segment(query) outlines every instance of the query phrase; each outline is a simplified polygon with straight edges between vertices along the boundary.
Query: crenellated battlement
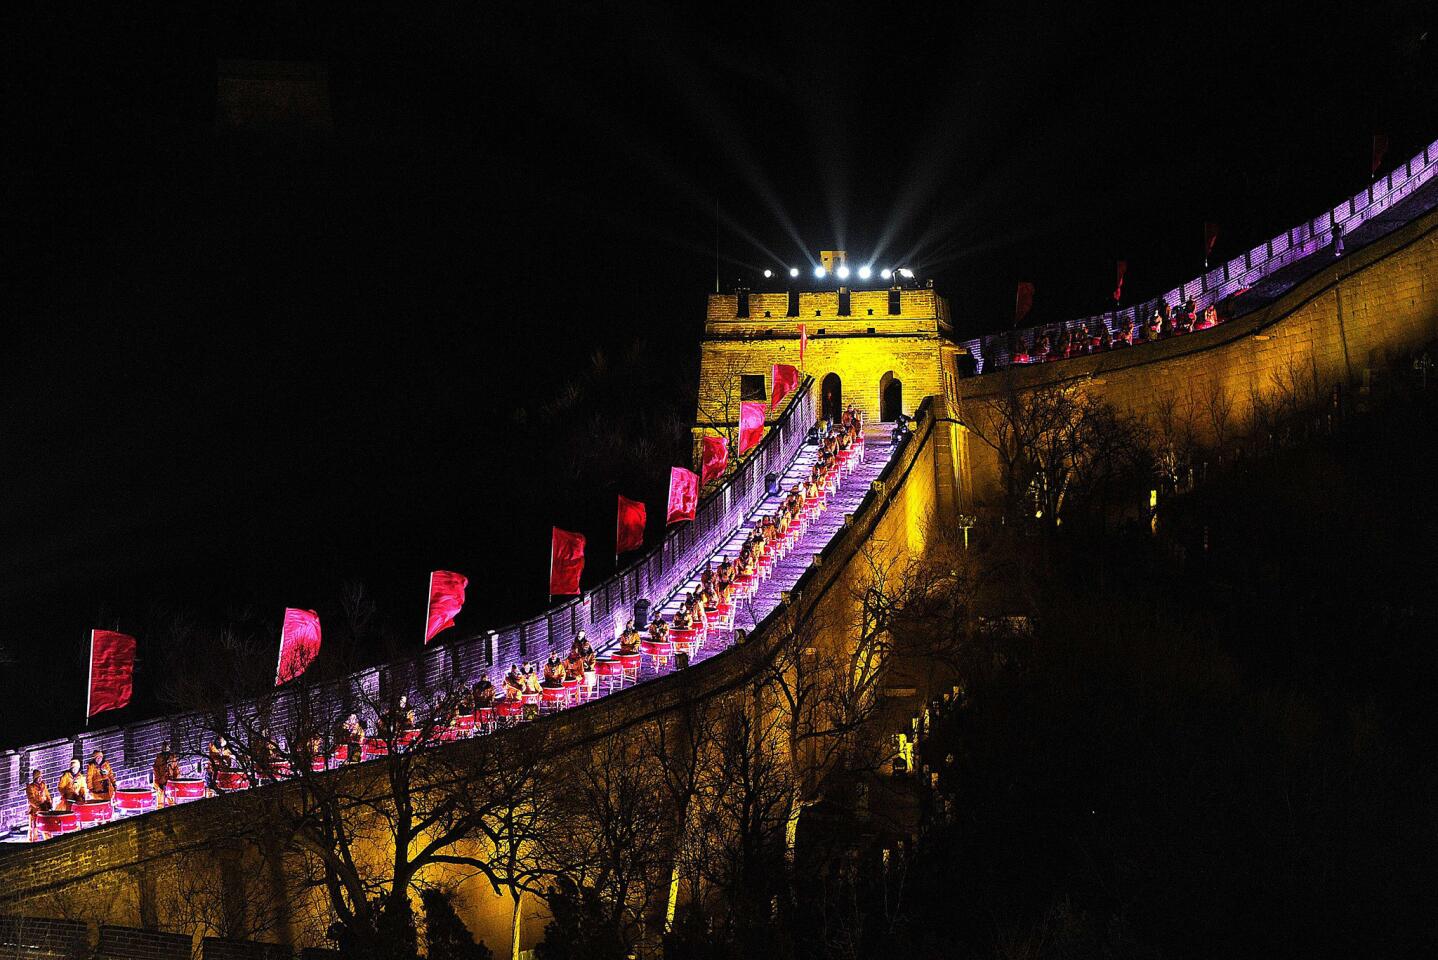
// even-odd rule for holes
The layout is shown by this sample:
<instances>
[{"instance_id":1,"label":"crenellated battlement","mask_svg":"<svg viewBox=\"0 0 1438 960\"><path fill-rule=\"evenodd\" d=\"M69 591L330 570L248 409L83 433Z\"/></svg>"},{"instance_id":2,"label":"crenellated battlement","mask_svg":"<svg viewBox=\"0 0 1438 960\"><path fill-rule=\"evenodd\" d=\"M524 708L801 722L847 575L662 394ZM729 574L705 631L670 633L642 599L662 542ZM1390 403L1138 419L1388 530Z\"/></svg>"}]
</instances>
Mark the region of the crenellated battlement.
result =
<instances>
[{"instance_id":1,"label":"crenellated battlement","mask_svg":"<svg viewBox=\"0 0 1438 960\"><path fill-rule=\"evenodd\" d=\"M711 294L708 299L706 318L710 323L757 321L763 319L803 321L812 319L845 321L862 319L926 321L948 329L950 320L947 302L930 287L909 288L856 289L848 288L811 291L747 292L748 309L747 316L740 314L740 302L747 295L739 292ZM848 310L843 312L843 299L847 292Z\"/></svg>"}]
</instances>

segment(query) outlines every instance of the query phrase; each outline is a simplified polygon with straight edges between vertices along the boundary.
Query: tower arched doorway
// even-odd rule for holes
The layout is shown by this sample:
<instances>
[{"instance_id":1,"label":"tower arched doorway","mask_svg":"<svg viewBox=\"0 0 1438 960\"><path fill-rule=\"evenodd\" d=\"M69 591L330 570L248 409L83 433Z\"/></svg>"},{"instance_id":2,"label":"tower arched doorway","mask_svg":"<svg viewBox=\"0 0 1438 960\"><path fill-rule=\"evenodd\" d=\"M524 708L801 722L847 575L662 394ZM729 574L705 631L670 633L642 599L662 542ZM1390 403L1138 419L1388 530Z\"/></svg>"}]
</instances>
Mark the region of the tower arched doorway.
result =
<instances>
[{"instance_id":1,"label":"tower arched doorway","mask_svg":"<svg viewBox=\"0 0 1438 960\"><path fill-rule=\"evenodd\" d=\"M889 371L884 374L880 381L879 390L880 420L884 422L895 422L903 410L902 381L894 376L893 372Z\"/></svg>"},{"instance_id":2,"label":"tower arched doorway","mask_svg":"<svg viewBox=\"0 0 1438 960\"><path fill-rule=\"evenodd\" d=\"M841 421L843 408L842 385L840 377L834 373L828 373L821 382L821 418L833 422Z\"/></svg>"}]
</instances>

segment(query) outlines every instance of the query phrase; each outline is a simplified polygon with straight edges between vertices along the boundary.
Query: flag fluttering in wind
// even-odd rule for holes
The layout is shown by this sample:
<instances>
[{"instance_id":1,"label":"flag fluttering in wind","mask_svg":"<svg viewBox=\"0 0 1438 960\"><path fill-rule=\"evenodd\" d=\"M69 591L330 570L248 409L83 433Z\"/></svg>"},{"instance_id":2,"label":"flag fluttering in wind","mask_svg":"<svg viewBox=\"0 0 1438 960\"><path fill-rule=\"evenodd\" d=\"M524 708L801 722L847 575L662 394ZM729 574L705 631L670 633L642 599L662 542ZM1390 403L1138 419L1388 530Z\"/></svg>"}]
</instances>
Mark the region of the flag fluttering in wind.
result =
<instances>
[{"instance_id":1,"label":"flag fluttering in wind","mask_svg":"<svg viewBox=\"0 0 1438 960\"><path fill-rule=\"evenodd\" d=\"M284 613L276 678L276 686L281 685L301 675L316 657L321 645L321 630L319 617L315 611L291 608L287 608Z\"/></svg>"},{"instance_id":2,"label":"flag fluttering in wind","mask_svg":"<svg viewBox=\"0 0 1438 960\"><path fill-rule=\"evenodd\" d=\"M799 359L801 367L804 363L804 361L807 344L807 333L806 324L801 323L797 325L800 339L799 348Z\"/></svg>"},{"instance_id":3,"label":"flag fluttering in wind","mask_svg":"<svg viewBox=\"0 0 1438 960\"><path fill-rule=\"evenodd\" d=\"M568 595L577 595L581 593L580 582L584 563L585 537L581 534L571 532L555 527L552 531L552 542L549 592L551 596Z\"/></svg>"},{"instance_id":4,"label":"flag fluttering in wind","mask_svg":"<svg viewBox=\"0 0 1438 960\"><path fill-rule=\"evenodd\" d=\"M771 411L777 408L785 397L792 393L799 383L800 374L798 368L788 364L774 364L772 368L772 388L770 404Z\"/></svg>"},{"instance_id":5,"label":"flag fluttering in wind","mask_svg":"<svg viewBox=\"0 0 1438 960\"><path fill-rule=\"evenodd\" d=\"M1117 263L1117 280L1115 289L1112 295L1116 304L1121 300L1123 285L1127 268L1127 264L1126 260L1119 260Z\"/></svg>"},{"instance_id":6,"label":"flag fluttering in wind","mask_svg":"<svg viewBox=\"0 0 1438 960\"><path fill-rule=\"evenodd\" d=\"M762 438L766 416L765 405L761 402L741 402L739 441L739 452L741 456L758 444Z\"/></svg>"},{"instance_id":7,"label":"flag fluttering in wind","mask_svg":"<svg viewBox=\"0 0 1438 960\"><path fill-rule=\"evenodd\" d=\"M124 707L129 703L133 692L133 674L137 640L133 636L106 630L92 630L86 715L87 719L103 712Z\"/></svg>"},{"instance_id":8,"label":"flag fluttering in wind","mask_svg":"<svg viewBox=\"0 0 1438 960\"><path fill-rule=\"evenodd\" d=\"M728 458L728 438L721 436L706 436L701 439L701 485L706 485L722 476L727 466Z\"/></svg>"},{"instance_id":9,"label":"flag fluttering in wind","mask_svg":"<svg viewBox=\"0 0 1438 960\"><path fill-rule=\"evenodd\" d=\"M1016 291L1014 325L1016 327L1021 324L1030 311L1034 302L1035 286L1030 282L1018 282Z\"/></svg>"},{"instance_id":10,"label":"flag fluttering in wind","mask_svg":"<svg viewBox=\"0 0 1438 960\"><path fill-rule=\"evenodd\" d=\"M1219 233L1219 225L1211 222L1204 222L1204 252L1205 264L1211 255L1215 246Z\"/></svg>"},{"instance_id":11,"label":"flag fluttering in wind","mask_svg":"<svg viewBox=\"0 0 1438 960\"><path fill-rule=\"evenodd\" d=\"M425 639L426 644L440 632L454 625L454 618L462 609L465 599L465 592L468 582L467 577L450 571L433 571L430 576L430 582Z\"/></svg>"},{"instance_id":12,"label":"flag fluttering in wind","mask_svg":"<svg viewBox=\"0 0 1438 960\"><path fill-rule=\"evenodd\" d=\"M1375 177L1377 171L1381 166L1385 155L1389 147L1389 140L1386 135L1379 133L1373 133L1372 144L1370 177Z\"/></svg>"},{"instance_id":13,"label":"flag fluttering in wind","mask_svg":"<svg viewBox=\"0 0 1438 960\"><path fill-rule=\"evenodd\" d=\"M684 520L694 520L696 516L699 486L699 476L692 471L679 467L672 467L671 472L665 525Z\"/></svg>"},{"instance_id":14,"label":"flag fluttering in wind","mask_svg":"<svg viewBox=\"0 0 1438 960\"><path fill-rule=\"evenodd\" d=\"M616 555L639 549L643 546L647 516L645 504L619 495L618 502L616 536Z\"/></svg>"}]
</instances>

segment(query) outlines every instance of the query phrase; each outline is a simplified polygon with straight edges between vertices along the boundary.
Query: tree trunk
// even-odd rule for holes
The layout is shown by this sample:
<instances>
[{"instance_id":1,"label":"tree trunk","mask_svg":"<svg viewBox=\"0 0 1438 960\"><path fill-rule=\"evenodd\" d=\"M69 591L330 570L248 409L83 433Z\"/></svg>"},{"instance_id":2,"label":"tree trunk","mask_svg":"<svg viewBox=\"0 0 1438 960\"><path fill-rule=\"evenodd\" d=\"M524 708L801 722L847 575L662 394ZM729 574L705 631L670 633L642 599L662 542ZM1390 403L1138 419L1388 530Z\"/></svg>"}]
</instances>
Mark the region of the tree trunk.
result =
<instances>
[{"instance_id":1,"label":"tree trunk","mask_svg":"<svg viewBox=\"0 0 1438 960\"><path fill-rule=\"evenodd\" d=\"M523 891L515 889L512 893L513 905L511 935L511 960L520 960L520 942L522 911L522 903Z\"/></svg>"}]
</instances>

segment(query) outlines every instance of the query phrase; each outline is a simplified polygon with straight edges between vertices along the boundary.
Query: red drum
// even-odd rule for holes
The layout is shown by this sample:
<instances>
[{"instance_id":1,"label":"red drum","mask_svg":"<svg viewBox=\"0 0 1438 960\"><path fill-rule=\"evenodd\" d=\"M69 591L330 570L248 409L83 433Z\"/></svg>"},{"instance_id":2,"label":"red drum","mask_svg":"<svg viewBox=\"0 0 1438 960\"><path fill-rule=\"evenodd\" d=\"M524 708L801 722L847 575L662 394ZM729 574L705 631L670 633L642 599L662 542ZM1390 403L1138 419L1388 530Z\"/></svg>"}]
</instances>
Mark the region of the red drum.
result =
<instances>
[{"instance_id":1,"label":"red drum","mask_svg":"<svg viewBox=\"0 0 1438 960\"><path fill-rule=\"evenodd\" d=\"M114 806L121 811L128 812L146 811L155 808L155 797L152 789L142 788L122 788L116 790L114 797Z\"/></svg>"},{"instance_id":2,"label":"red drum","mask_svg":"<svg viewBox=\"0 0 1438 960\"><path fill-rule=\"evenodd\" d=\"M522 695L522 702L527 705L532 704L538 705L542 693L532 692L527 692Z\"/></svg>"},{"instance_id":3,"label":"red drum","mask_svg":"<svg viewBox=\"0 0 1438 960\"><path fill-rule=\"evenodd\" d=\"M276 761L271 764L270 768L269 777L276 780L290 777L292 774L292 769L291 764L287 761Z\"/></svg>"},{"instance_id":4,"label":"red drum","mask_svg":"<svg viewBox=\"0 0 1438 960\"><path fill-rule=\"evenodd\" d=\"M631 673L638 669L641 657L640 653L629 654L621 653L616 656L623 672Z\"/></svg>"},{"instance_id":5,"label":"red drum","mask_svg":"<svg viewBox=\"0 0 1438 960\"><path fill-rule=\"evenodd\" d=\"M110 801L78 801L73 804L73 812L77 813L80 826L87 826L112 820L113 808Z\"/></svg>"},{"instance_id":6,"label":"red drum","mask_svg":"<svg viewBox=\"0 0 1438 960\"><path fill-rule=\"evenodd\" d=\"M80 826L79 815L74 811L48 811L36 813L36 829L41 838L47 838L77 830Z\"/></svg>"},{"instance_id":7,"label":"red drum","mask_svg":"<svg viewBox=\"0 0 1438 960\"><path fill-rule=\"evenodd\" d=\"M522 701L506 700L500 700L496 702L494 709L497 715L502 718L517 718L522 715L523 705Z\"/></svg>"},{"instance_id":8,"label":"red drum","mask_svg":"<svg viewBox=\"0 0 1438 960\"><path fill-rule=\"evenodd\" d=\"M230 770L219 770L215 776L217 789L224 791L235 791L248 789L250 785L249 777L242 771Z\"/></svg>"},{"instance_id":9,"label":"red drum","mask_svg":"<svg viewBox=\"0 0 1438 960\"><path fill-rule=\"evenodd\" d=\"M384 756L388 754L388 744L383 738L373 737L364 739L362 747L362 758L367 759L374 757Z\"/></svg>"},{"instance_id":10,"label":"red drum","mask_svg":"<svg viewBox=\"0 0 1438 960\"><path fill-rule=\"evenodd\" d=\"M476 721L475 715L469 714L461 714L454 719L453 725L453 729L462 734L466 734L474 729ZM488 708L480 708L481 713Z\"/></svg>"},{"instance_id":11,"label":"red drum","mask_svg":"<svg viewBox=\"0 0 1438 960\"><path fill-rule=\"evenodd\" d=\"M496 714L496 708L492 706L490 707L479 707L476 713L476 722L482 724L488 724L494 721Z\"/></svg>"},{"instance_id":12,"label":"red drum","mask_svg":"<svg viewBox=\"0 0 1438 960\"><path fill-rule=\"evenodd\" d=\"M595 671L598 677L616 677L622 675L623 671L623 667L618 659L600 658L595 662Z\"/></svg>"},{"instance_id":13,"label":"red drum","mask_svg":"<svg viewBox=\"0 0 1438 960\"><path fill-rule=\"evenodd\" d=\"M436 739L441 743L448 742L453 742L461 738L463 734L460 730L454 727L449 727L439 732Z\"/></svg>"},{"instance_id":14,"label":"red drum","mask_svg":"<svg viewBox=\"0 0 1438 960\"><path fill-rule=\"evenodd\" d=\"M641 642L641 650L643 654L656 658L666 658L672 655L674 643L667 641L659 641L645 640Z\"/></svg>"},{"instance_id":15,"label":"red drum","mask_svg":"<svg viewBox=\"0 0 1438 960\"><path fill-rule=\"evenodd\" d=\"M584 678L579 675L574 675L572 676L566 675L563 681L563 685L567 690L572 690L578 687Z\"/></svg>"},{"instance_id":16,"label":"red drum","mask_svg":"<svg viewBox=\"0 0 1438 960\"><path fill-rule=\"evenodd\" d=\"M312 758L311 763L311 768L312 772L322 772L326 770L328 766L327 759L322 756ZM343 759L336 754L335 759L335 763L344 763Z\"/></svg>"},{"instance_id":17,"label":"red drum","mask_svg":"<svg viewBox=\"0 0 1438 960\"><path fill-rule=\"evenodd\" d=\"M397 747L409 747L420 739L420 730L411 728L403 731L397 739Z\"/></svg>"},{"instance_id":18,"label":"red drum","mask_svg":"<svg viewBox=\"0 0 1438 960\"><path fill-rule=\"evenodd\" d=\"M348 760L349 748L349 744L340 744L335 747L332 756L333 761L338 764L342 764Z\"/></svg>"},{"instance_id":19,"label":"red drum","mask_svg":"<svg viewBox=\"0 0 1438 960\"><path fill-rule=\"evenodd\" d=\"M166 791L172 800L185 801L203 798L206 790L205 781L199 778L179 778L169 780L166 786Z\"/></svg>"},{"instance_id":20,"label":"red drum","mask_svg":"<svg viewBox=\"0 0 1438 960\"><path fill-rule=\"evenodd\" d=\"M562 684L561 686L544 687L542 691L542 699L545 704L556 704L565 702L567 698L568 694Z\"/></svg>"}]
</instances>

